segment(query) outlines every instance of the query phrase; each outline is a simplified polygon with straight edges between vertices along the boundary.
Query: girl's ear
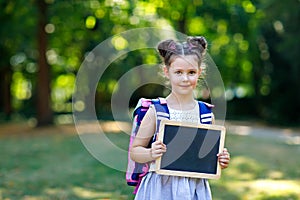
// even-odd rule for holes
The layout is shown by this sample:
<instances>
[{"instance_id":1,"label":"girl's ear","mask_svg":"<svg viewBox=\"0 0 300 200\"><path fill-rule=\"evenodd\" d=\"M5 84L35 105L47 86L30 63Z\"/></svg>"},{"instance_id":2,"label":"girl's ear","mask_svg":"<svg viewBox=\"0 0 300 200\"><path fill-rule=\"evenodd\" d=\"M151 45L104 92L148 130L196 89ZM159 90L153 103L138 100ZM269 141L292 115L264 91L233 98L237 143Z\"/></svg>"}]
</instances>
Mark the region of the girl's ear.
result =
<instances>
[{"instance_id":1,"label":"girl's ear","mask_svg":"<svg viewBox=\"0 0 300 200\"><path fill-rule=\"evenodd\" d=\"M164 74L168 79L169 77L169 71L167 67L165 66L163 68Z\"/></svg>"}]
</instances>

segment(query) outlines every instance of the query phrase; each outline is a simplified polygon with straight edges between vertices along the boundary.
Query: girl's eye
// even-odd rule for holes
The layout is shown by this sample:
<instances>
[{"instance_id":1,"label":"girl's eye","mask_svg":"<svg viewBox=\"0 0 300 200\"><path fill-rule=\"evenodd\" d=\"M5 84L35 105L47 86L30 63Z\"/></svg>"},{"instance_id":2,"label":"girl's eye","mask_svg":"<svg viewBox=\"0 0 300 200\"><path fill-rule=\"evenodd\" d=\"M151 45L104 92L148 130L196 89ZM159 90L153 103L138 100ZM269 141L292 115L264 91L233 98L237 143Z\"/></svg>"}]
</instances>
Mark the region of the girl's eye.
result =
<instances>
[{"instance_id":1,"label":"girl's eye","mask_svg":"<svg viewBox=\"0 0 300 200\"><path fill-rule=\"evenodd\" d=\"M194 75L196 74L196 71L190 71L189 74Z\"/></svg>"},{"instance_id":2,"label":"girl's eye","mask_svg":"<svg viewBox=\"0 0 300 200\"><path fill-rule=\"evenodd\" d=\"M179 71L175 71L175 74L181 74L183 72Z\"/></svg>"}]
</instances>

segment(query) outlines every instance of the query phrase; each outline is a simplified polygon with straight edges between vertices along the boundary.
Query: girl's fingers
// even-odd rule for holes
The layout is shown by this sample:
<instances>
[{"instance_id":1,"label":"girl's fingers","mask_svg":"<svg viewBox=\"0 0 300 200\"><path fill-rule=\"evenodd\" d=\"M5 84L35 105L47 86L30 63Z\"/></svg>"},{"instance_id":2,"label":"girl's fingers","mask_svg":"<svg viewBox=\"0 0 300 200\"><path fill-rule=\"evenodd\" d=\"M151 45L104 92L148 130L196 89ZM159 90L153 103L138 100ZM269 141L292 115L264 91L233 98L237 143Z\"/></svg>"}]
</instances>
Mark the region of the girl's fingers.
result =
<instances>
[{"instance_id":1,"label":"girl's fingers","mask_svg":"<svg viewBox=\"0 0 300 200\"><path fill-rule=\"evenodd\" d=\"M160 149L166 151L166 145L164 144L160 141L154 141L156 142L152 143L152 147L150 147L154 150L159 150Z\"/></svg>"},{"instance_id":2,"label":"girl's fingers","mask_svg":"<svg viewBox=\"0 0 300 200\"><path fill-rule=\"evenodd\" d=\"M227 168L230 162L230 154L227 149L228 148L224 148L222 152L217 155L219 159L219 163L220 163L222 169L223 169Z\"/></svg>"},{"instance_id":3,"label":"girl's fingers","mask_svg":"<svg viewBox=\"0 0 300 200\"><path fill-rule=\"evenodd\" d=\"M158 158L163 155L164 152L165 154L166 150L166 145L164 144L160 141L156 141L152 143L151 148L151 157L155 159Z\"/></svg>"},{"instance_id":4,"label":"girl's fingers","mask_svg":"<svg viewBox=\"0 0 300 200\"><path fill-rule=\"evenodd\" d=\"M229 164L229 160L227 159L220 159L219 162L222 163Z\"/></svg>"},{"instance_id":5,"label":"girl's fingers","mask_svg":"<svg viewBox=\"0 0 300 200\"><path fill-rule=\"evenodd\" d=\"M153 152L158 153L160 153L164 152L162 153L166 152L166 148L160 147L162 148L156 148L152 149Z\"/></svg>"},{"instance_id":6,"label":"girl's fingers","mask_svg":"<svg viewBox=\"0 0 300 200\"><path fill-rule=\"evenodd\" d=\"M226 148L224 148L222 152L216 155L219 157L222 158L229 158L230 160L230 154Z\"/></svg>"}]
</instances>

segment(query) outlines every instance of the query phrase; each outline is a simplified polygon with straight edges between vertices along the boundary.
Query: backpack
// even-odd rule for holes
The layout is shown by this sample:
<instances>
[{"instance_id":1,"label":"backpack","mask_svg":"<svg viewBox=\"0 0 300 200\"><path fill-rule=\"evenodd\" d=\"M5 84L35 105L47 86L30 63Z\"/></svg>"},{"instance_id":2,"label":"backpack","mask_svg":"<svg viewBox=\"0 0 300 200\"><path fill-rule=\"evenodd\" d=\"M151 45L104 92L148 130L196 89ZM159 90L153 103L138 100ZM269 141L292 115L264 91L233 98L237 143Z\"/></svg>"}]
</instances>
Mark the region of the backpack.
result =
<instances>
[{"instance_id":1,"label":"backpack","mask_svg":"<svg viewBox=\"0 0 300 200\"><path fill-rule=\"evenodd\" d=\"M162 98L152 99L141 98L138 102L134 110L133 115L133 121L131 134L129 143L128 154L128 161L126 173L126 181L129 186L136 186L134 193L135 194L137 190L142 178L148 173L149 167L149 163L137 163L130 158L130 149L132 145L134 139L139 129L141 122L149 108L152 104L155 108L157 121L156 124L156 130L152 140L147 147L151 147L151 143L155 141L157 133L159 129L160 123L162 119L169 119L169 112L167 104L166 99ZM213 105L200 101L198 101L200 112L200 122L204 124L212 124L212 113L211 108L212 110Z\"/></svg>"}]
</instances>

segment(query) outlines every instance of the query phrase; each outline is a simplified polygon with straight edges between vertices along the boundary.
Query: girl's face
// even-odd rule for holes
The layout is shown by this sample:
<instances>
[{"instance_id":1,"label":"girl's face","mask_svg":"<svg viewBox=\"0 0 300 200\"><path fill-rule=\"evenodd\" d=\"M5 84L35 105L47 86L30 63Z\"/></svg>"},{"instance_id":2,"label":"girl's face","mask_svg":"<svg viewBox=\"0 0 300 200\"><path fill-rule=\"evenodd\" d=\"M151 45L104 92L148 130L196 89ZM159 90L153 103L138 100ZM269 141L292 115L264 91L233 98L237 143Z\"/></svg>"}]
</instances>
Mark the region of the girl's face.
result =
<instances>
[{"instance_id":1,"label":"girl's face","mask_svg":"<svg viewBox=\"0 0 300 200\"><path fill-rule=\"evenodd\" d=\"M165 75L169 78L173 92L179 95L193 94L193 89L195 89L196 88L198 79L201 73L201 69L198 65L197 61L193 55L188 55L190 56L178 57L174 58L169 67L169 68L165 67L164 70Z\"/></svg>"}]
</instances>

